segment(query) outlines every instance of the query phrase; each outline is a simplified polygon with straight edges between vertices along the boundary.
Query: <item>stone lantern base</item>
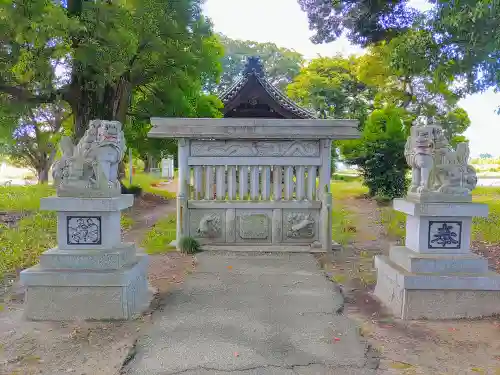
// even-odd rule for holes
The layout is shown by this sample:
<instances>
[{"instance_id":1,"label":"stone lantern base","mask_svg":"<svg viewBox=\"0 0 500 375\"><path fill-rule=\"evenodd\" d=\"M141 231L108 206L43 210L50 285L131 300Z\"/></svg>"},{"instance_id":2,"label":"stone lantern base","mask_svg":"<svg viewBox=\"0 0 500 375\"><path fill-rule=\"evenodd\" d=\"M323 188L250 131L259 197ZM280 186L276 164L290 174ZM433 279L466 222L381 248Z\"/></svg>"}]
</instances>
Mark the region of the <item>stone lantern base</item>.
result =
<instances>
[{"instance_id":1,"label":"stone lantern base","mask_svg":"<svg viewBox=\"0 0 500 375\"><path fill-rule=\"evenodd\" d=\"M41 209L58 211L58 247L44 252L40 258L40 264L21 272L21 282L26 286L25 317L32 320L98 320L131 319L147 308L150 300L147 278L148 259L146 255L137 255L134 243L121 243L120 211L131 206L133 202L133 195L123 195L112 198L87 198L53 197L42 199Z\"/></svg>"},{"instance_id":2,"label":"stone lantern base","mask_svg":"<svg viewBox=\"0 0 500 375\"><path fill-rule=\"evenodd\" d=\"M473 216L487 217L487 205L469 202L451 203L423 203L397 199L394 203L394 208L407 214L405 246L395 246L391 248L389 256L376 256L375 265L377 272L377 282L375 294L395 315L403 319L444 319L485 316L500 313L500 275L488 270L488 263L486 259L470 252L470 241Z\"/></svg>"}]
</instances>

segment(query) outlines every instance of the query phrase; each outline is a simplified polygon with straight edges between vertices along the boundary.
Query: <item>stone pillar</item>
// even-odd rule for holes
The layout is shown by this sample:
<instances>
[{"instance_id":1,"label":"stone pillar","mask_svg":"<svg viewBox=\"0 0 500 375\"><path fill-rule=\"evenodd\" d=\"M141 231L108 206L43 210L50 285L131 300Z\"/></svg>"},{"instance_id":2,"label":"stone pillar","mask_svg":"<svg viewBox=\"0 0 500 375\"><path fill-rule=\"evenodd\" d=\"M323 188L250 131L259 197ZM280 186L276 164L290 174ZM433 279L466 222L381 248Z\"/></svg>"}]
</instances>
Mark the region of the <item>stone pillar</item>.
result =
<instances>
[{"instance_id":1,"label":"stone pillar","mask_svg":"<svg viewBox=\"0 0 500 375\"><path fill-rule=\"evenodd\" d=\"M329 139L324 139L320 141L320 147L321 165L319 169L319 184L317 196L321 199L322 203L321 216L322 223L319 227L319 233L320 241L322 245L322 249L328 251L332 250L332 230L331 226L332 222L331 215L332 217L332 196L330 192L331 188L331 153L332 141Z\"/></svg>"},{"instance_id":2,"label":"stone pillar","mask_svg":"<svg viewBox=\"0 0 500 375\"><path fill-rule=\"evenodd\" d=\"M172 245L177 246L181 237L189 234L187 228L188 218L187 201L189 197L189 180L190 176L188 163L189 151L189 143L187 139L182 138L178 140L178 186L177 207L176 240Z\"/></svg>"},{"instance_id":3,"label":"stone pillar","mask_svg":"<svg viewBox=\"0 0 500 375\"><path fill-rule=\"evenodd\" d=\"M328 251L332 250L332 193L323 193L321 213L320 228L320 236L321 246L323 250Z\"/></svg>"},{"instance_id":4,"label":"stone pillar","mask_svg":"<svg viewBox=\"0 0 500 375\"><path fill-rule=\"evenodd\" d=\"M20 272L21 282L26 286L25 317L32 320L65 320L88 319L104 320L115 319L130 319L139 314L148 307L149 299L147 276L148 258L143 254L136 254L135 243L121 243L120 211L133 205L133 195L120 195L115 197L103 198L51 197L41 200L41 210L55 210L58 214L57 247L44 252L40 257L40 264Z\"/></svg>"},{"instance_id":5,"label":"stone pillar","mask_svg":"<svg viewBox=\"0 0 500 375\"><path fill-rule=\"evenodd\" d=\"M374 294L397 316L403 319L442 319L485 316L500 313L500 275L488 270L487 260L480 256L472 253L470 249L472 220L474 216L487 217L488 209L486 204L467 202L442 202L430 203L399 199L395 199L393 208L407 215L405 246L392 246L389 256L377 256L374 261L377 272L377 283Z\"/></svg>"},{"instance_id":6,"label":"stone pillar","mask_svg":"<svg viewBox=\"0 0 500 375\"><path fill-rule=\"evenodd\" d=\"M170 156L166 157L168 158L163 158L161 162L161 174L162 178L168 179L170 180L174 178L174 173L173 158Z\"/></svg>"}]
</instances>

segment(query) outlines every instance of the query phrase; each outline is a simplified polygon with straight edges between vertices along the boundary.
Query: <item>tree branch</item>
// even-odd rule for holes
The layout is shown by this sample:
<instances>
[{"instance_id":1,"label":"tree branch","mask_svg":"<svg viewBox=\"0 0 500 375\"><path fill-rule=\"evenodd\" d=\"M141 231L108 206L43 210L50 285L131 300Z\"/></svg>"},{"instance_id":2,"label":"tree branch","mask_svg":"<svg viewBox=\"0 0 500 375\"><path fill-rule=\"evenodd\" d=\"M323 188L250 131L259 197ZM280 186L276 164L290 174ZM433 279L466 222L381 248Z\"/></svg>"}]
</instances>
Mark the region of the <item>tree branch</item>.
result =
<instances>
[{"instance_id":1,"label":"tree branch","mask_svg":"<svg viewBox=\"0 0 500 375\"><path fill-rule=\"evenodd\" d=\"M64 96L66 92L65 90L58 90L50 93L46 95L33 95L30 90L22 87L17 86L13 86L0 83L0 91L7 94L11 96L15 99L22 102L34 104L51 103L55 101L59 98Z\"/></svg>"}]
</instances>

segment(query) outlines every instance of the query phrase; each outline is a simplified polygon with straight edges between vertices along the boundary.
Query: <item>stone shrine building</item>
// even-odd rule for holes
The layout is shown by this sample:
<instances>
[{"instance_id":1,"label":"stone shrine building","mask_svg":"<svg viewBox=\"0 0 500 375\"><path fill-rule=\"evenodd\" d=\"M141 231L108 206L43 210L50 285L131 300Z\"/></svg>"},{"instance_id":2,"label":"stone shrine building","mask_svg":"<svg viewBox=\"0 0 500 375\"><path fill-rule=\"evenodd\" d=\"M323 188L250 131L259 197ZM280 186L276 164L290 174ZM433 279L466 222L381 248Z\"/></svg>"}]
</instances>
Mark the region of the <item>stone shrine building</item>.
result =
<instances>
[{"instance_id":1,"label":"stone shrine building","mask_svg":"<svg viewBox=\"0 0 500 375\"><path fill-rule=\"evenodd\" d=\"M330 189L331 171L331 147L333 139L352 139L360 137L356 120L317 119L313 113L296 105L267 80L260 59L252 57L248 59L241 78L219 97L224 104L223 118L151 118L152 128L148 136L159 138L174 138L178 139L179 181L177 208L177 241L184 236L196 237L205 249L241 246L251 250L328 251L332 249L332 206Z\"/></svg>"}]
</instances>

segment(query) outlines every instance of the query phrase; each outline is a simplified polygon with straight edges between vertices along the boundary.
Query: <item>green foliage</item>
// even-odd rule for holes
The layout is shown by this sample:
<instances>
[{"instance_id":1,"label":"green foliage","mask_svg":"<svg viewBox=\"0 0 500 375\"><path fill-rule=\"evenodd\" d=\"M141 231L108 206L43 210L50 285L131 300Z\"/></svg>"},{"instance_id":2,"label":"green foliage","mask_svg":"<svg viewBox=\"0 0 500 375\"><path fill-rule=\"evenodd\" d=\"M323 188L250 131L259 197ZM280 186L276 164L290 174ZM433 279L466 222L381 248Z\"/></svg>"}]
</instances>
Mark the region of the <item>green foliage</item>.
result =
<instances>
[{"instance_id":1,"label":"green foliage","mask_svg":"<svg viewBox=\"0 0 500 375\"><path fill-rule=\"evenodd\" d=\"M178 246L180 251L185 254L195 254L201 251L201 247L199 242L198 241L198 240L193 237L189 236L185 236L180 238Z\"/></svg>"},{"instance_id":2,"label":"green foliage","mask_svg":"<svg viewBox=\"0 0 500 375\"><path fill-rule=\"evenodd\" d=\"M330 42L336 40L346 32L349 40L355 44L359 44L363 46L393 37L405 32L412 25L415 18L418 14L415 10L408 6L404 0L396 1L350 0L341 1L321 0L298 0L303 11L307 12L310 28L316 32L312 39L316 43Z\"/></svg>"},{"instance_id":3,"label":"green foliage","mask_svg":"<svg viewBox=\"0 0 500 375\"><path fill-rule=\"evenodd\" d=\"M161 0L101 1L73 0L66 2L40 0L20 1L8 0L0 3L0 41L5 47L0 52L0 103L8 107L1 112L0 126L24 114L34 106L62 100L67 102L72 111L75 138L80 138L91 118L117 119L125 124L128 117L145 119L144 115L160 114L167 115L177 108L183 113L187 112L186 107L197 107L196 102L202 97L201 88L207 83L216 82L220 73L219 57L223 53L220 44L212 32L211 24L201 13L200 0L165 1ZM136 100L134 96L143 94L149 98L157 97L158 101L151 104Z\"/></svg>"},{"instance_id":4,"label":"green foliage","mask_svg":"<svg viewBox=\"0 0 500 375\"><path fill-rule=\"evenodd\" d=\"M267 79L278 88L283 89L299 72L304 60L303 56L299 53L289 49L276 46L274 43L260 43L253 41L234 40L223 35L219 35L219 39L224 48L224 56L222 59L222 75L218 86L208 86L207 90L222 92L230 87L243 70L247 57L256 56L260 57L265 69Z\"/></svg>"},{"instance_id":5,"label":"green foliage","mask_svg":"<svg viewBox=\"0 0 500 375\"><path fill-rule=\"evenodd\" d=\"M287 88L287 94L301 105L312 108L323 118L329 117L340 118L354 118L363 123L372 107L369 103L375 92L357 78L358 58L352 56L348 58L338 56L331 58L318 58L313 60L307 65Z\"/></svg>"},{"instance_id":6,"label":"green foliage","mask_svg":"<svg viewBox=\"0 0 500 375\"><path fill-rule=\"evenodd\" d=\"M362 136L357 155L351 159L346 160L347 163L359 165L364 180L364 184L368 187L370 196L380 196L390 198L399 197L404 195L407 187L406 174L408 168L404 154L404 147L406 140L406 133L404 125L401 119L401 110L392 107L388 107L383 109L374 111L369 117L362 132Z\"/></svg>"},{"instance_id":7,"label":"green foliage","mask_svg":"<svg viewBox=\"0 0 500 375\"><path fill-rule=\"evenodd\" d=\"M174 251L176 248L169 244L176 239L176 215L170 215L165 218L158 220L154 226L147 232L140 246L143 247L148 254L158 254L170 251Z\"/></svg>"},{"instance_id":8,"label":"green foliage","mask_svg":"<svg viewBox=\"0 0 500 375\"><path fill-rule=\"evenodd\" d=\"M143 190L141 186L135 185L131 185L127 187L126 188L126 194L132 194L136 197L139 197L142 193ZM122 193L124 193L123 191L122 189Z\"/></svg>"},{"instance_id":9,"label":"green foliage","mask_svg":"<svg viewBox=\"0 0 500 375\"><path fill-rule=\"evenodd\" d=\"M412 66L418 69L427 65L436 82L443 82L448 84L455 79L454 91L459 95L484 90L490 87L500 88L500 60L497 55L500 48L500 4L496 1L488 0L466 1L447 1L435 0L427 2L431 5L431 11L421 12L411 8L411 3L405 0L387 1L353 0L332 1L328 0L298 0L303 10L307 12L310 26L316 33L313 38L314 43L334 41L345 33L351 42L364 46L396 41L394 60L406 71L410 71Z\"/></svg>"},{"instance_id":10,"label":"green foliage","mask_svg":"<svg viewBox=\"0 0 500 375\"><path fill-rule=\"evenodd\" d=\"M63 102L40 105L29 109L28 114L20 118L10 137L5 137L5 147L4 152L9 158L10 163L19 167L26 167L36 172L39 182L44 183L48 182L49 175L49 171L58 153L58 146L61 136L69 134L71 126L71 113L67 105Z\"/></svg>"}]
</instances>

